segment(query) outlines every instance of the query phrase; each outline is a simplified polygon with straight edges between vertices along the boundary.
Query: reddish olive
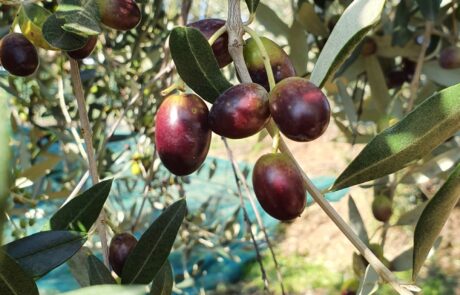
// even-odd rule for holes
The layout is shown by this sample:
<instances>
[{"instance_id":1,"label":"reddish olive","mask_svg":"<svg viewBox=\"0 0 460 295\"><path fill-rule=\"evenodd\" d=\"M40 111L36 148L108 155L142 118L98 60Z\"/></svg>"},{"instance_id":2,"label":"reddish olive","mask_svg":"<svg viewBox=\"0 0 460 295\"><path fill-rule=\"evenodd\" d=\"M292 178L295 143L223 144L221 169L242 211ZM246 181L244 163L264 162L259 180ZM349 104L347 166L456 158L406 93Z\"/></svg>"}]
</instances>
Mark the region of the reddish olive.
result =
<instances>
[{"instance_id":1,"label":"reddish olive","mask_svg":"<svg viewBox=\"0 0 460 295\"><path fill-rule=\"evenodd\" d=\"M19 33L10 33L1 40L0 49L0 64L10 73L17 76L28 76L34 73L38 67L39 61L37 51L33 44L23 35Z\"/></svg>"},{"instance_id":2,"label":"reddish olive","mask_svg":"<svg viewBox=\"0 0 460 295\"><path fill-rule=\"evenodd\" d=\"M182 94L178 95L172 95L165 99L158 110L156 119L155 134L156 145L159 156L162 162L167 169L174 174L180 176L191 174L201 166L205 159L209 149L211 137L211 131L208 121L208 108L201 98L194 94Z\"/></svg>"},{"instance_id":3,"label":"reddish olive","mask_svg":"<svg viewBox=\"0 0 460 295\"><path fill-rule=\"evenodd\" d=\"M139 7L134 0L98 0L96 1L99 11L100 19L103 24L109 27L117 30L124 31L130 30L136 27L139 23L141 19L141 11Z\"/></svg>"},{"instance_id":4,"label":"reddish olive","mask_svg":"<svg viewBox=\"0 0 460 295\"><path fill-rule=\"evenodd\" d=\"M235 139L244 138L255 134L263 128L269 119L268 92L261 86L254 83L244 83L231 87L219 96L211 108L209 116L209 120L212 131L222 136Z\"/></svg>"},{"instance_id":5,"label":"reddish olive","mask_svg":"<svg viewBox=\"0 0 460 295\"><path fill-rule=\"evenodd\" d=\"M282 154L267 154L258 159L254 167L252 179L254 191L261 206L268 214L277 219L285 221L294 219L302 213L305 207L306 201L306 188L299 170L290 158Z\"/></svg>"},{"instance_id":6,"label":"reddish olive","mask_svg":"<svg viewBox=\"0 0 460 295\"><path fill-rule=\"evenodd\" d=\"M383 222L387 222L390 218L392 214L392 204L391 200L387 197L383 195L377 195L374 199L372 205L372 211L375 218L379 221Z\"/></svg>"},{"instance_id":7,"label":"reddish olive","mask_svg":"<svg viewBox=\"0 0 460 295\"><path fill-rule=\"evenodd\" d=\"M439 63L442 68L448 69L452 69L459 68L460 66L460 48L456 47L449 47L444 49L440 52Z\"/></svg>"},{"instance_id":8,"label":"reddish olive","mask_svg":"<svg viewBox=\"0 0 460 295\"><path fill-rule=\"evenodd\" d=\"M303 78L295 77L291 77L280 82L269 94L269 103L271 115L283 134L287 137L293 140L302 142L314 140L323 134L328 126L330 118L330 106L326 97L320 89L312 83Z\"/></svg>"},{"instance_id":9,"label":"reddish olive","mask_svg":"<svg viewBox=\"0 0 460 295\"><path fill-rule=\"evenodd\" d=\"M87 41L84 47L81 48L76 50L66 52L69 56L70 57L74 59L83 59L89 56L93 51L96 45L98 40L97 36L90 36Z\"/></svg>"},{"instance_id":10,"label":"reddish olive","mask_svg":"<svg viewBox=\"0 0 460 295\"><path fill-rule=\"evenodd\" d=\"M120 234L116 234L112 239L110 243L109 250L109 262L112 268L117 275L121 276L124 265L129 255L137 244L137 239L132 235L128 233L122 233Z\"/></svg>"},{"instance_id":11,"label":"reddish olive","mask_svg":"<svg viewBox=\"0 0 460 295\"><path fill-rule=\"evenodd\" d=\"M224 33L213 43L212 48L213 52L220 67L222 68L226 66L232 62L232 59L228 51L228 34ZM225 21L220 19L204 19L189 24L186 26L192 27L199 30L205 37L208 41L214 33L219 29L225 25Z\"/></svg>"},{"instance_id":12,"label":"reddish olive","mask_svg":"<svg viewBox=\"0 0 460 295\"><path fill-rule=\"evenodd\" d=\"M274 75L275 81L277 83L288 77L291 77L296 75L294 67L288 56L281 47L271 40L265 37L261 37L262 42L266 50L269 57L272 70ZM245 44L243 50L245 62L248 68L249 73L254 83L260 84L269 90L269 86L267 74L265 70L263 59L261 54L254 39L250 38Z\"/></svg>"}]
</instances>

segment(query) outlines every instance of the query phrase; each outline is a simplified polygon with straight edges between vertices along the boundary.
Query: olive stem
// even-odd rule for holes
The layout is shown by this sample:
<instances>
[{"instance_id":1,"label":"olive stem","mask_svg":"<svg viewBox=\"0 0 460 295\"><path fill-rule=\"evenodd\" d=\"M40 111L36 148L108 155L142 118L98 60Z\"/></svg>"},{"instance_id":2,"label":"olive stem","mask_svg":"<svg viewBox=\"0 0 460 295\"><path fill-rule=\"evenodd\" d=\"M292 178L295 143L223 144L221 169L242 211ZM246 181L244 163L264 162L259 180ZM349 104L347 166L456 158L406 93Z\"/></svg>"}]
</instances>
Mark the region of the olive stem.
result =
<instances>
[{"instance_id":1,"label":"olive stem","mask_svg":"<svg viewBox=\"0 0 460 295\"><path fill-rule=\"evenodd\" d=\"M227 31L227 27L225 26L223 26L217 30L209 39L208 42L211 47L217 39L221 36Z\"/></svg>"},{"instance_id":2,"label":"olive stem","mask_svg":"<svg viewBox=\"0 0 460 295\"><path fill-rule=\"evenodd\" d=\"M90 175L92 179L93 185L98 184L99 179L92 139L92 133L88 115L86 108L85 98L82 84L80 74L78 62L70 57L70 66L71 78L73 85L73 90L77 101L79 117L80 117L81 131L83 135L86 147ZM96 221L96 229L99 235L101 241L104 260L105 265L109 268L107 238L107 230L104 223L106 218L104 209L102 209Z\"/></svg>"},{"instance_id":3,"label":"olive stem","mask_svg":"<svg viewBox=\"0 0 460 295\"><path fill-rule=\"evenodd\" d=\"M185 90L185 86L183 81L180 78L179 81L177 81L170 86L160 92L160 93L162 96L166 96L170 94L172 92L176 90L184 91Z\"/></svg>"},{"instance_id":4,"label":"olive stem","mask_svg":"<svg viewBox=\"0 0 460 295\"><path fill-rule=\"evenodd\" d=\"M278 127L276 131L275 129L275 133L273 137L272 147L272 151L273 153L277 153L279 149L280 142L281 136L280 138L280 133Z\"/></svg>"},{"instance_id":5,"label":"olive stem","mask_svg":"<svg viewBox=\"0 0 460 295\"><path fill-rule=\"evenodd\" d=\"M265 71L266 71L270 90L274 88L276 84L273 72L270 61L270 58L265 48L261 39L257 33L257 32L246 26L245 25L244 29L254 40L255 41L258 48L262 57L264 63Z\"/></svg>"},{"instance_id":6,"label":"olive stem","mask_svg":"<svg viewBox=\"0 0 460 295\"><path fill-rule=\"evenodd\" d=\"M426 52L429 46L431 39L431 35L434 25L432 21L426 21L425 25L425 29L422 46L419 54L414 75L411 82L410 87L410 95L408 103L407 112L408 114L413 108L419 86L420 78L424 61L425 60Z\"/></svg>"},{"instance_id":7,"label":"olive stem","mask_svg":"<svg viewBox=\"0 0 460 295\"><path fill-rule=\"evenodd\" d=\"M335 210L324 198L318 189L314 185L295 159L284 141L280 138L280 150L288 156L295 164L299 169L306 184L308 192L310 193L316 202L364 257L380 276L390 284L399 294L408 295L412 293L400 285L394 275L373 253L359 238ZM240 0L229 0L229 10L227 23L229 38L229 52L233 59L236 68L243 83L252 82L251 78L240 74L242 73L248 73L240 48L242 43L242 34L239 33L243 24L242 24L240 8ZM271 119L265 128L273 138L276 134L277 127Z\"/></svg>"}]
</instances>

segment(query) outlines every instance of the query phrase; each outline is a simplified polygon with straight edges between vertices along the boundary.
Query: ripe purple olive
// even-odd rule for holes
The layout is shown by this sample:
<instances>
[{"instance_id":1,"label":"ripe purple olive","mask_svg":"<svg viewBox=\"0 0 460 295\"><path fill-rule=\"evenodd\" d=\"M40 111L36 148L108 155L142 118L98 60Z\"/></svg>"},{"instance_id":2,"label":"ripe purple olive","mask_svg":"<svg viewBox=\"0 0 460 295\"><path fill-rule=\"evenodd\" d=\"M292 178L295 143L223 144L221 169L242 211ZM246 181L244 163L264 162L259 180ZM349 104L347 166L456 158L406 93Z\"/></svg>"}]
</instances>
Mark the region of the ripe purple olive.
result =
<instances>
[{"instance_id":1,"label":"ripe purple olive","mask_svg":"<svg viewBox=\"0 0 460 295\"><path fill-rule=\"evenodd\" d=\"M456 47L450 47L443 49L440 53L439 61L439 65L443 68L448 69L452 69L459 68L460 66L460 48Z\"/></svg>"},{"instance_id":2,"label":"ripe purple olive","mask_svg":"<svg viewBox=\"0 0 460 295\"><path fill-rule=\"evenodd\" d=\"M156 145L159 156L162 162L167 169L174 174L180 176L191 174L199 168L206 158L209 149L212 132L209 127L208 118L208 108L201 98L194 94L181 94L170 96L163 101L157 113L155 135Z\"/></svg>"},{"instance_id":3,"label":"ripe purple olive","mask_svg":"<svg viewBox=\"0 0 460 295\"><path fill-rule=\"evenodd\" d=\"M268 103L268 92L261 86L254 83L244 83L231 87L219 96L211 108L209 116L209 121L212 131L222 136L235 139L244 138L255 134L261 130L267 122L270 115Z\"/></svg>"},{"instance_id":4,"label":"ripe purple olive","mask_svg":"<svg viewBox=\"0 0 460 295\"><path fill-rule=\"evenodd\" d=\"M98 7L101 21L104 25L117 30L124 31L130 30L136 27L139 23L141 19L141 12L139 7L134 0L97 0Z\"/></svg>"},{"instance_id":5,"label":"ripe purple olive","mask_svg":"<svg viewBox=\"0 0 460 295\"><path fill-rule=\"evenodd\" d=\"M411 74L410 72L403 70L391 70L386 76L387 87L391 89L400 87L406 82L410 82L412 77L413 73Z\"/></svg>"},{"instance_id":6,"label":"ripe purple olive","mask_svg":"<svg viewBox=\"0 0 460 295\"><path fill-rule=\"evenodd\" d=\"M291 77L296 75L294 67L288 56L281 47L271 40L265 37L261 37L262 42L266 50L270 60L272 70L274 74L275 82L277 83L286 78ZM244 58L250 75L254 83L260 84L269 90L269 85L266 71L265 70L263 59L261 54L254 39L250 38L245 44L243 50Z\"/></svg>"},{"instance_id":7,"label":"ripe purple olive","mask_svg":"<svg viewBox=\"0 0 460 295\"><path fill-rule=\"evenodd\" d=\"M83 59L89 56L93 51L96 45L98 40L97 36L90 36L87 41L84 47L81 48L76 50L66 52L71 58L76 59Z\"/></svg>"},{"instance_id":8,"label":"ripe purple olive","mask_svg":"<svg viewBox=\"0 0 460 295\"><path fill-rule=\"evenodd\" d=\"M372 211L375 218L379 221L383 222L387 222L390 218L392 214L392 204L391 200L387 197L383 195L377 195L374 199L372 205Z\"/></svg>"},{"instance_id":9,"label":"ripe purple olive","mask_svg":"<svg viewBox=\"0 0 460 295\"><path fill-rule=\"evenodd\" d=\"M300 172L290 158L282 154L267 154L258 159L254 167L252 179L254 191L261 206L268 214L277 219L285 221L294 219L302 213L305 207L306 201L306 189Z\"/></svg>"},{"instance_id":10,"label":"ripe purple olive","mask_svg":"<svg viewBox=\"0 0 460 295\"><path fill-rule=\"evenodd\" d=\"M271 115L283 134L287 137L293 140L302 142L314 140L323 134L328 126L330 118L330 106L326 97L320 89L312 83L303 78L295 77L291 77L280 82L269 94L269 103Z\"/></svg>"},{"instance_id":11,"label":"ripe purple olive","mask_svg":"<svg viewBox=\"0 0 460 295\"><path fill-rule=\"evenodd\" d=\"M10 73L17 76L28 76L34 73L38 67L39 63L38 55L36 49L32 43L20 33L10 33L1 40L0 49L0 64Z\"/></svg>"},{"instance_id":12,"label":"ripe purple olive","mask_svg":"<svg viewBox=\"0 0 460 295\"><path fill-rule=\"evenodd\" d=\"M226 66L232 62L232 59L228 51L228 34L224 33L212 44L212 49L220 68L222 68ZM208 41L214 33L219 29L225 25L225 21L220 19L204 19L189 24L186 26L192 27L199 30L205 37Z\"/></svg>"},{"instance_id":13,"label":"ripe purple olive","mask_svg":"<svg viewBox=\"0 0 460 295\"><path fill-rule=\"evenodd\" d=\"M110 243L109 250L109 262L112 268L117 275L121 276L123 268L128 256L137 244L137 239L129 233L123 233L119 234L116 234L112 239Z\"/></svg>"}]
</instances>

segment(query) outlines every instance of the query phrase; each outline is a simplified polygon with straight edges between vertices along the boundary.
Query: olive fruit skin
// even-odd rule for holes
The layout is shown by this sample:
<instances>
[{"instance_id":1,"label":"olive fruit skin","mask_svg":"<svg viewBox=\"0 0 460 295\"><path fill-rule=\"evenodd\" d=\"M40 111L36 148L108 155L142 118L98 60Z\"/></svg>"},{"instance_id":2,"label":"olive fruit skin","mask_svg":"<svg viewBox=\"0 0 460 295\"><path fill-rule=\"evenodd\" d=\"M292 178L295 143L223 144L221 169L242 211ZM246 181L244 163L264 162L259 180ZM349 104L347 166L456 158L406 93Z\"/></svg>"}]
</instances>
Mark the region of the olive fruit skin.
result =
<instances>
[{"instance_id":1,"label":"olive fruit skin","mask_svg":"<svg viewBox=\"0 0 460 295\"><path fill-rule=\"evenodd\" d=\"M374 199L372 205L372 211L375 218L379 221L383 222L387 222L390 218L392 214L392 204L391 200L387 197L383 195L376 195Z\"/></svg>"},{"instance_id":2,"label":"olive fruit skin","mask_svg":"<svg viewBox=\"0 0 460 295\"><path fill-rule=\"evenodd\" d=\"M90 36L87 41L84 47L81 48L76 50L70 51L67 52L68 56L72 58L77 60L86 58L87 57L92 53L96 45L98 40L97 36Z\"/></svg>"},{"instance_id":3,"label":"olive fruit skin","mask_svg":"<svg viewBox=\"0 0 460 295\"><path fill-rule=\"evenodd\" d=\"M31 75L38 69L39 61L37 51L33 44L23 35L19 33L10 33L1 40L0 49L0 64L10 73L14 75L23 77Z\"/></svg>"},{"instance_id":4,"label":"olive fruit skin","mask_svg":"<svg viewBox=\"0 0 460 295\"><path fill-rule=\"evenodd\" d=\"M209 111L206 105L201 98L194 94L182 94L178 95L172 95L166 98L161 105L157 113L155 136L157 150L160 158L165 167L175 175L182 176L190 174L197 170L205 160L209 149L212 131L209 127L208 118Z\"/></svg>"},{"instance_id":5,"label":"olive fruit skin","mask_svg":"<svg viewBox=\"0 0 460 295\"><path fill-rule=\"evenodd\" d=\"M331 112L329 103L326 97L320 89L312 83L303 78L295 77L291 77L280 82L269 94L269 103L271 115L283 134L290 139L303 142L314 140L323 134L327 128L330 120L330 114Z\"/></svg>"},{"instance_id":6,"label":"olive fruit skin","mask_svg":"<svg viewBox=\"0 0 460 295\"><path fill-rule=\"evenodd\" d=\"M266 50L269 57L272 70L274 75L275 81L277 83L286 78L291 77L296 75L295 69L293 65L285 51L273 41L265 37L261 37L262 42ZM267 74L265 70L263 59L254 39L250 38L246 42L243 48L244 59L253 82L262 85L269 91L269 86Z\"/></svg>"},{"instance_id":7,"label":"olive fruit skin","mask_svg":"<svg viewBox=\"0 0 460 295\"><path fill-rule=\"evenodd\" d=\"M222 68L226 66L232 62L232 59L228 51L228 33L224 33L213 43L212 48L215 57L217 61L220 68ZM190 23L187 26L197 29L209 40L214 33L222 27L225 26L226 21L219 19L211 18L213 19L205 19Z\"/></svg>"},{"instance_id":8,"label":"olive fruit skin","mask_svg":"<svg viewBox=\"0 0 460 295\"><path fill-rule=\"evenodd\" d=\"M452 69L459 68L460 66L460 48L456 47L449 47L444 49L440 52L439 63L440 66L445 69Z\"/></svg>"},{"instance_id":9,"label":"olive fruit skin","mask_svg":"<svg viewBox=\"0 0 460 295\"><path fill-rule=\"evenodd\" d=\"M130 30L136 27L139 23L141 19L141 12L139 7L134 0L97 0L96 4L97 3L100 15L101 22L105 25L116 30L125 31Z\"/></svg>"},{"instance_id":10,"label":"olive fruit skin","mask_svg":"<svg viewBox=\"0 0 460 295\"><path fill-rule=\"evenodd\" d=\"M300 172L290 158L283 154L272 154L264 155L258 159L254 167L252 179L254 191L261 206L267 213L276 219L284 221L291 220L299 216L304 210L306 203L306 189Z\"/></svg>"},{"instance_id":11,"label":"olive fruit skin","mask_svg":"<svg viewBox=\"0 0 460 295\"><path fill-rule=\"evenodd\" d=\"M137 244L137 239L132 235L128 233L121 233L115 235L112 239L110 243L109 250L109 262L112 268L117 275L121 277L123 268L128 256L132 251Z\"/></svg>"},{"instance_id":12,"label":"olive fruit skin","mask_svg":"<svg viewBox=\"0 0 460 295\"><path fill-rule=\"evenodd\" d=\"M243 83L231 87L219 96L211 108L209 116L209 123L212 130L219 135L234 139L238 139L247 137L256 134L264 127L268 120L270 115L268 101L268 92L261 86L254 83Z\"/></svg>"}]
</instances>

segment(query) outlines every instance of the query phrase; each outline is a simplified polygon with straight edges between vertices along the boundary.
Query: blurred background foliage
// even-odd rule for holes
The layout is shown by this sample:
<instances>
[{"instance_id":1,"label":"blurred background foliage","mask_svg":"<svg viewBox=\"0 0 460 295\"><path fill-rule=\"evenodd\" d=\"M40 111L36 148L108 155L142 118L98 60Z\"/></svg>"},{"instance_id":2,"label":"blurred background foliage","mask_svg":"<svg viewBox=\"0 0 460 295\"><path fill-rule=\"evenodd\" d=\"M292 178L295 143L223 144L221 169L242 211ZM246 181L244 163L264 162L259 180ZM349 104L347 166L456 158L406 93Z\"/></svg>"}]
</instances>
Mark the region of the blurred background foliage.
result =
<instances>
[{"instance_id":1,"label":"blurred background foliage","mask_svg":"<svg viewBox=\"0 0 460 295\"><path fill-rule=\"evenodd\" d=\"M92 56L81 61L81 73L94 134L94 142L98 155L98 168L101 178L116 177L108 207L109 218L114 229L138 233L143 231L160 211L180 195L197 200L182 228L175 247L181 254L174 259L185 266L176 270L176 291L214 289L216 293L238 293L257 294L263 288L258 265L238 205L233 205L236 193L228 162L210 158L199 172L189 177L176 177L166 172L156 155L153 139L155 113L163 98L160 92L177 81L167 42L169 32L174 26L205 18L227 18L227 1L191 0L143 0L138 2L142 9L143 20L136 29L126 32L105 29ZM442 1L423 64L420 86L414 90L410 87L423 39L426 21L415 0L387 1L380 21L357 47L331 80L326 83L325 90L333 106L334 131L332 140L355 153L340 152L346 162L377 133L397 122L413 107L436 91L460 82L460 69L448 70L439 67L438 58L443 48L458 44L458 26L459 6L456 1ZM39 229L85 175L87 169L82 142L79 137L77 108L70 83L68 58L60 52L40 50L40 68L33 77L16 79L0 69L0 105L7 104L12 115L3 117L11 122L12 167L7 202L4 242L28 235ZM460 159L459 136L455 135L429 155L399 172L359 189L368 199L383 195L393 202L393 215L389 222L377 223L368 212L364 220L372 240L385 248L385 256L395 258L404 250L386 245L386 233L393 230L409 235L423 207ZM260 3L253 27L263 35L275 40L289 53L298 75L308 77L334 25L350 1L273 0ZM284 281L289 294L336 294L362 275L365 266L362 261L344 267L344 272L285 251L283 247L274 247L280 256ZM432 263L426 268L421 285L425 294L453 294L458 291L459 257L459 238L452 232L447 232L439 247L451 263ZM216 258L249 263L243 264L245 270L230 278L210 277L216 284L208 284L200 279L216 269L206 269L205 252ZM16 12L16 6L0 4L0 37L9 31ZM253 146L249 154L240 156L252 163L267 143L263 133L250 141ZM291 225L283 224L275 229L274 220L266 220L273 229L272 236L277 246ZM273 263L268 251L264 251L263 260L272 282L276 282ZM222 156L223 145L215 137L211 154ZM232 64L223 70L228 79L236 83L235 69ZM399 275L407 281L410 277L409 268L401 266ZM56 9L56 1L43 1L41 5L50 10ZM101 247L96 238L86 244L91 248ZM460 212L457 208L452 219L459 224ZM70 270L78 278L78 267L71 263ZM391 294L390 290L382 287L378 294ZM256 236L264 249L260 231L256 231ZM240 250L241 257L233 257L235 247ZM242 165L242 169L249 175L250 166ZM415 90L417 99L411 103L411 95ZM229 281L241 281L241 285L230 285ZM395 260L386 260L395 269ZM310 237L298 236L307 243ZM117 125L116 133L111 134L112 127ZM223 217L219 210L226 210L227 214ZM235 143L236 151L241 144ZM42 284L44 290L50 286Z\"/></svg>"}]
</instances>

